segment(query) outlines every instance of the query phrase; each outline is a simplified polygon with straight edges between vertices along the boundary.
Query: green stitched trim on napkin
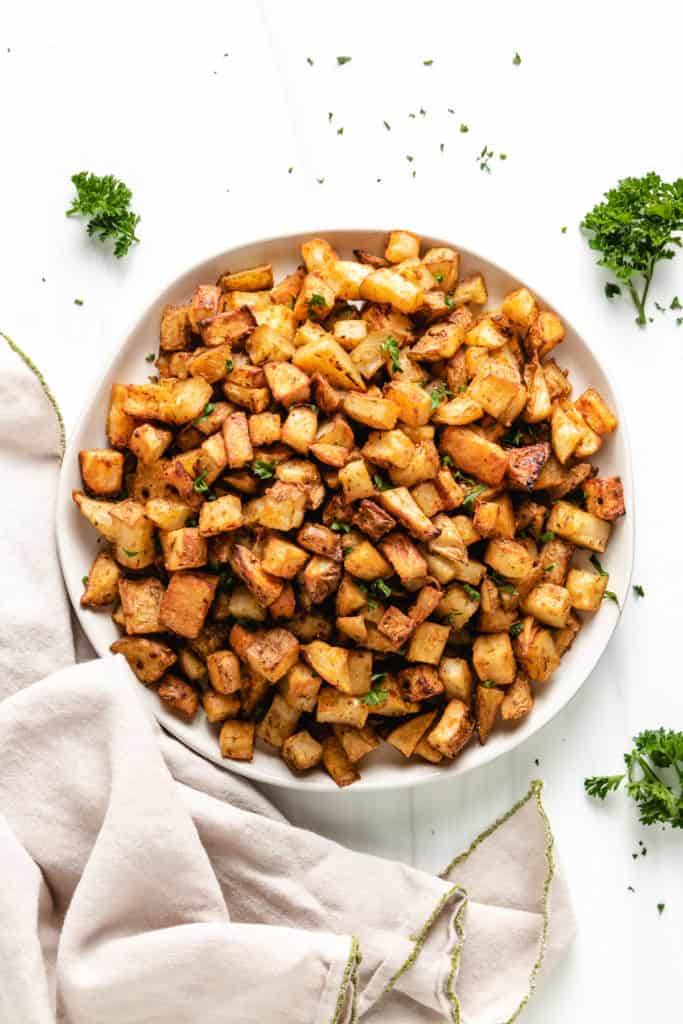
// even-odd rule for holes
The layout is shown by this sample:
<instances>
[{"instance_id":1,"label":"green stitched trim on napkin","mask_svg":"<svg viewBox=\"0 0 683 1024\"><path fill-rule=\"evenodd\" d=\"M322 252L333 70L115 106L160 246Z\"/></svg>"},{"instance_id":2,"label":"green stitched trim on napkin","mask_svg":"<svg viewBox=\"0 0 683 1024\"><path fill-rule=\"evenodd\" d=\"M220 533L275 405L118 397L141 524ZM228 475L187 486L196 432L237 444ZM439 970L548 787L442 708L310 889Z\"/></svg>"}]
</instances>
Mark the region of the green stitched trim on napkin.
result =
<instances>
[{"instance_id":1,"label":"green stitched trim on napkin","mask_svg":"<svg viewBox=\"0 0 683 1024\"><path fill-rule=\"evenodd\" d=\"M464 888L458 887L463 895L463 900L454 918L454 923L457 939L451 958L451 967L444 983L444 991L451 1004L451 1013L454 1024L461 1024L461 1010L459 1001L454 988L454 981L457 975L461 956L464 945L465 935L462 921L468 901L466 892Z\"/></svg>"},{"instance_id":2,"label":"green stitched trim on napkin","mask_svg":"<svg viewBox=\"0 0 683 1024\"><path fill-rule=\"evenodd\" d=\"M330 1024L340 1024L343 1009L349 985L352 985L352 1011L350 1024L356 1024L357 1020L358 987L359 971L362 958L359 942L356 936L352 936L350 954L344 972L334 1014Z\"/></svg>"},{"instance_id":3,"label":"green stitched trim on napkin","mask_svg":"<svg viewBox=\"0 0 683 1024\"><path fill-rule=\"evenodd\" d=\"M541 903L542 925L538 953L530 973L528 989L516 1010L504 1024L513 1024L526 1006L535 989L537 977L545 956L549 924L549 912L548 907L550 891L555 869L553 854L554 839L548 818L542 803L541 796L543 785L542 780L533 780L527 794L513 805L508 812L498 819L472 842L466 851L454 858L440 877L446 879L457 865L461 863L486 839L505 823L531 799L534 798L544 826L546 840L545 849L547 868L542 891ZM455 972L453 968L446 982L446 992L452 1003L455 996L451 987ZM459 1020L459 1009L458 1016L453 1018L458 1024Z\"/></svg>"},{"instance_id":4,"label":"green stitched trim on napkin","mask_svg":"<svg viewBox=\"0 0 683 1024\"><path fill-rule=\"evenodd\" d=\"M18 355L37 378L46 396L50 402L58 419L59 431L60 458L63 457L66 445L65 428L63 418L59 406L41 372L23 350L6 334L0 330L0 335L7 343L12 350Z\"/></svg>"}]
</instances>

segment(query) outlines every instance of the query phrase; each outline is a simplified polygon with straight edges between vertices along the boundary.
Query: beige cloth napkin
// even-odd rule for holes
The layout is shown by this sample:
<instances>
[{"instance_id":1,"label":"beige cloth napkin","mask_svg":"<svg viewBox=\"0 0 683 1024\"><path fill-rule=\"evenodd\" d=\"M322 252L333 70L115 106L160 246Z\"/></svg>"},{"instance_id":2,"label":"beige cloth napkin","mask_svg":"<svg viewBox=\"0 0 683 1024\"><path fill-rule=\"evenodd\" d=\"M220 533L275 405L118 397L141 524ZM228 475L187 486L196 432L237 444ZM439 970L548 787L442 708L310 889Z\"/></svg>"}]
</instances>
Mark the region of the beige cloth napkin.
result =
<instances>
[{"instance_id":1,"label":"beige cloth napkin","mask_svg":"<svg viewBox=\"0 0 683 1024\"><path fill-rule=\"evenodd\" d=\"M121 656L74 665L74 638L56 559L52 526L60 437L55 411L37 374L0 340L0 462L4 486L2 604L0 615L0 957L0 1024L219 1024L350 1024L358 1018L375 1024L499 1024L516 1019L537 982L570 943L575 925L537 785L440 877L346 849L313 833L292 827L254 787L194 755L159 729L137 697L138 685Z\"/></svg>"}]
</instances>

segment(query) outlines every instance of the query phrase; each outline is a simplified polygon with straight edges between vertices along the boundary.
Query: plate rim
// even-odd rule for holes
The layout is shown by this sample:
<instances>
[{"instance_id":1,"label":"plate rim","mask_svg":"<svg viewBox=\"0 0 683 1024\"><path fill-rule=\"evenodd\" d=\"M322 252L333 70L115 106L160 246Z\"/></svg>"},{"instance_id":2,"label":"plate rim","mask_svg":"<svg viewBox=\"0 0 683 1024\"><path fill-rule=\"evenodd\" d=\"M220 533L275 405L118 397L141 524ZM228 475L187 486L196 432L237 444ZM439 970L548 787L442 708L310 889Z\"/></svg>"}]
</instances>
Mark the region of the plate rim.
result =
<instances>
[{"instance_id":1,"label":"plate rim","mask_svg":"<svg viewBox=\"0 0 683 1024\"><path fill-rule=\"evenodd\" d=\"M289 776L275 777L258 765L258 751L253 762L235 762L213 757L192 740L192 733L183 736L172 728L186 725L161 708L153 715L162 728L202 758L219 767L255 782L297 791L351 793L357 794L395 789L409 789L435 782L460 778L513 752L532 739L573 702L601 661L611 642L624 610L626 598L630 591L635 559L635 486L631 445L620 396L615 392L614 397L619 420L619 434L623 445L625 464L620 470L630 502L628 511L619 528L626 533L628 562L623 596L603 644L571 694L526 735L506 749L479 747L479 757L473 762L455 760L444 766L421 766L421 775L414 777L397 766L396 777L391 780L362 778L357 785L341 789L327 776ZM389 230L384 224L359 227L289 226L277 233L255 238L240 233L230 246L206 256L172 273L161 287L153 283L149 290L151 296L140 313L126 320L121 342L112 351L103 370L99 370L95 378L98 386L112 375L114 366L152 311L185 277L199 273L204 266L230 256L237 249L291 243L301 236L320 237L376 234L386 236ZM87 620L70 580L65 549L68 526L67 512L72 506L67 470L73 460L75 447L73 439L79 436L93 404L86 400L68 436L59 474L55 513L55 529L58 555L63 578L73 612L82 630L100 658L112 655L101 653L87 626ZM469 260L485 263L499 273L530 287L543 304L552 309L562 308L553 303L545 286L537 289L494 257L483 255L464 237L449 243L440 232L423 230L414 232L420 237L438 240L466 253ZM604 360L586 340L586 332L578 326L576 316L569 317L560 311L564 322L581 342L605 378L611 382L614 378ZM86 387L86 397L94 388Z\"/></svg>"}]
</instances>

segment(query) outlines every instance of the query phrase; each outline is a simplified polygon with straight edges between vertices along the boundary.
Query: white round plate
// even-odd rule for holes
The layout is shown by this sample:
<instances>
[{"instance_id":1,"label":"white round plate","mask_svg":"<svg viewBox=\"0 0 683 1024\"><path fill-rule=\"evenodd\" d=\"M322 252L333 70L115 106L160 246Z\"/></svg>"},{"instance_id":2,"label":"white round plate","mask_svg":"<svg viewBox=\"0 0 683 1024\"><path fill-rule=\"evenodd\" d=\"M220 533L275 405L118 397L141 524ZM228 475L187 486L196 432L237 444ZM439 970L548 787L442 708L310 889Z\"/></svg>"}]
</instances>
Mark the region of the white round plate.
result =
<instances>
[{"instance_id":1,"label":"white round plate","mask_svg":"<svg viewBox=\"0 0 683 1024\"><path fill-rule=\"evenodd\" d=\"M120 634L107 611L81 609L82 577L88 573L96 548L96 533L72 504L71 491L81 487L77 452L82 449L107 446L105 423L112 382L144 382L151 371L144 357L158 346L160 312L166 303L186 302L198 283L213 282L221 272L272 262L277 277L291 271L300 261L300 242L317 234L328 239L344 258L351 258L354 247L382 253L386 230L353 230L321 230L251 242L223 252L185 271L160 294L129 333L112 364L103 370L99 385L91 394L86 409L69 442L61 473L57 512L57 535L60 559L70 598L80 623L97 652L103 657ZM362 779L347 791L356 792L417 785L447 776L454 777L507 753L539 730L569 702L589 675L605 649L618 620L619 608L608 601L598 614L585 616L585 626L548 685L536 687L536 703L531 714L514 727L498 726L484 747L472 742L454 762L435 766L422 761L408 762L386 743L362 764ZM276 751L258 742L253 763L225 761L219 755L216 731L201 714L189 725L162 707L154 692L140 685L138 693L166 730L204 757L252 780L303 790L340 791L321 769L299 778L290 773ZM629 588L633 558L633 483L626 431L622 419L619 431L607 438L598 456L601 475L621 475L628 515L615 526L609 548L602 560L610 575L610 585L622 607ZM597 388L619 415L619 405L605 371L585 340L571 326L570 311L558 309L567 327L566 339L557 352L559 363L569 369L575 395L591 384ZM504 293L523 283L494 263L458 245L458 241L424 237L425 246L452 246L460 250L462 273L481 270L485 276L492 305L500 301ZM547 297L538 295L542 305L553 306ZM534 290L534 281L522 282Z\"/></svg>"}]
</instances>

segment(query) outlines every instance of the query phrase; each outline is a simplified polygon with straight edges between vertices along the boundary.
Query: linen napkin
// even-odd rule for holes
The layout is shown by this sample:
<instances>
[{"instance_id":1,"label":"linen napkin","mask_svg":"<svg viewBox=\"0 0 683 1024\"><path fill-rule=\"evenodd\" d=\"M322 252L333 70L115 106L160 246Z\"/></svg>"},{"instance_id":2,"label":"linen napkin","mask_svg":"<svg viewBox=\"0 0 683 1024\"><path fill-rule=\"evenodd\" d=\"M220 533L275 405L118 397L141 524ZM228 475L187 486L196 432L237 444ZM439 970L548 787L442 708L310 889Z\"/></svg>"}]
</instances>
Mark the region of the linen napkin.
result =
<instances>
[{"instance_id":1,"label":"linen napkin","mask_svg":"<svg viewBox=\"0 0 683 1024\"><path fill-rule=\"evenodd\" d=\"M219 1024L351 1024L358 1019L377 1024L495 1024L516 1019L543 973L561 956L573 937L574 923L538 784L437 877L401 864L350 851L316 834L292 827L255 787L205 761L162 732L138 698L138 684L121 656L74 664L74 636L54 548L53 515L62 433L56 408L41 377L27 358L0 339L0 461L4 485L2 605L0 624L0 870L0 1021L15 1024Z\"/></svg>"}]
</instances>

